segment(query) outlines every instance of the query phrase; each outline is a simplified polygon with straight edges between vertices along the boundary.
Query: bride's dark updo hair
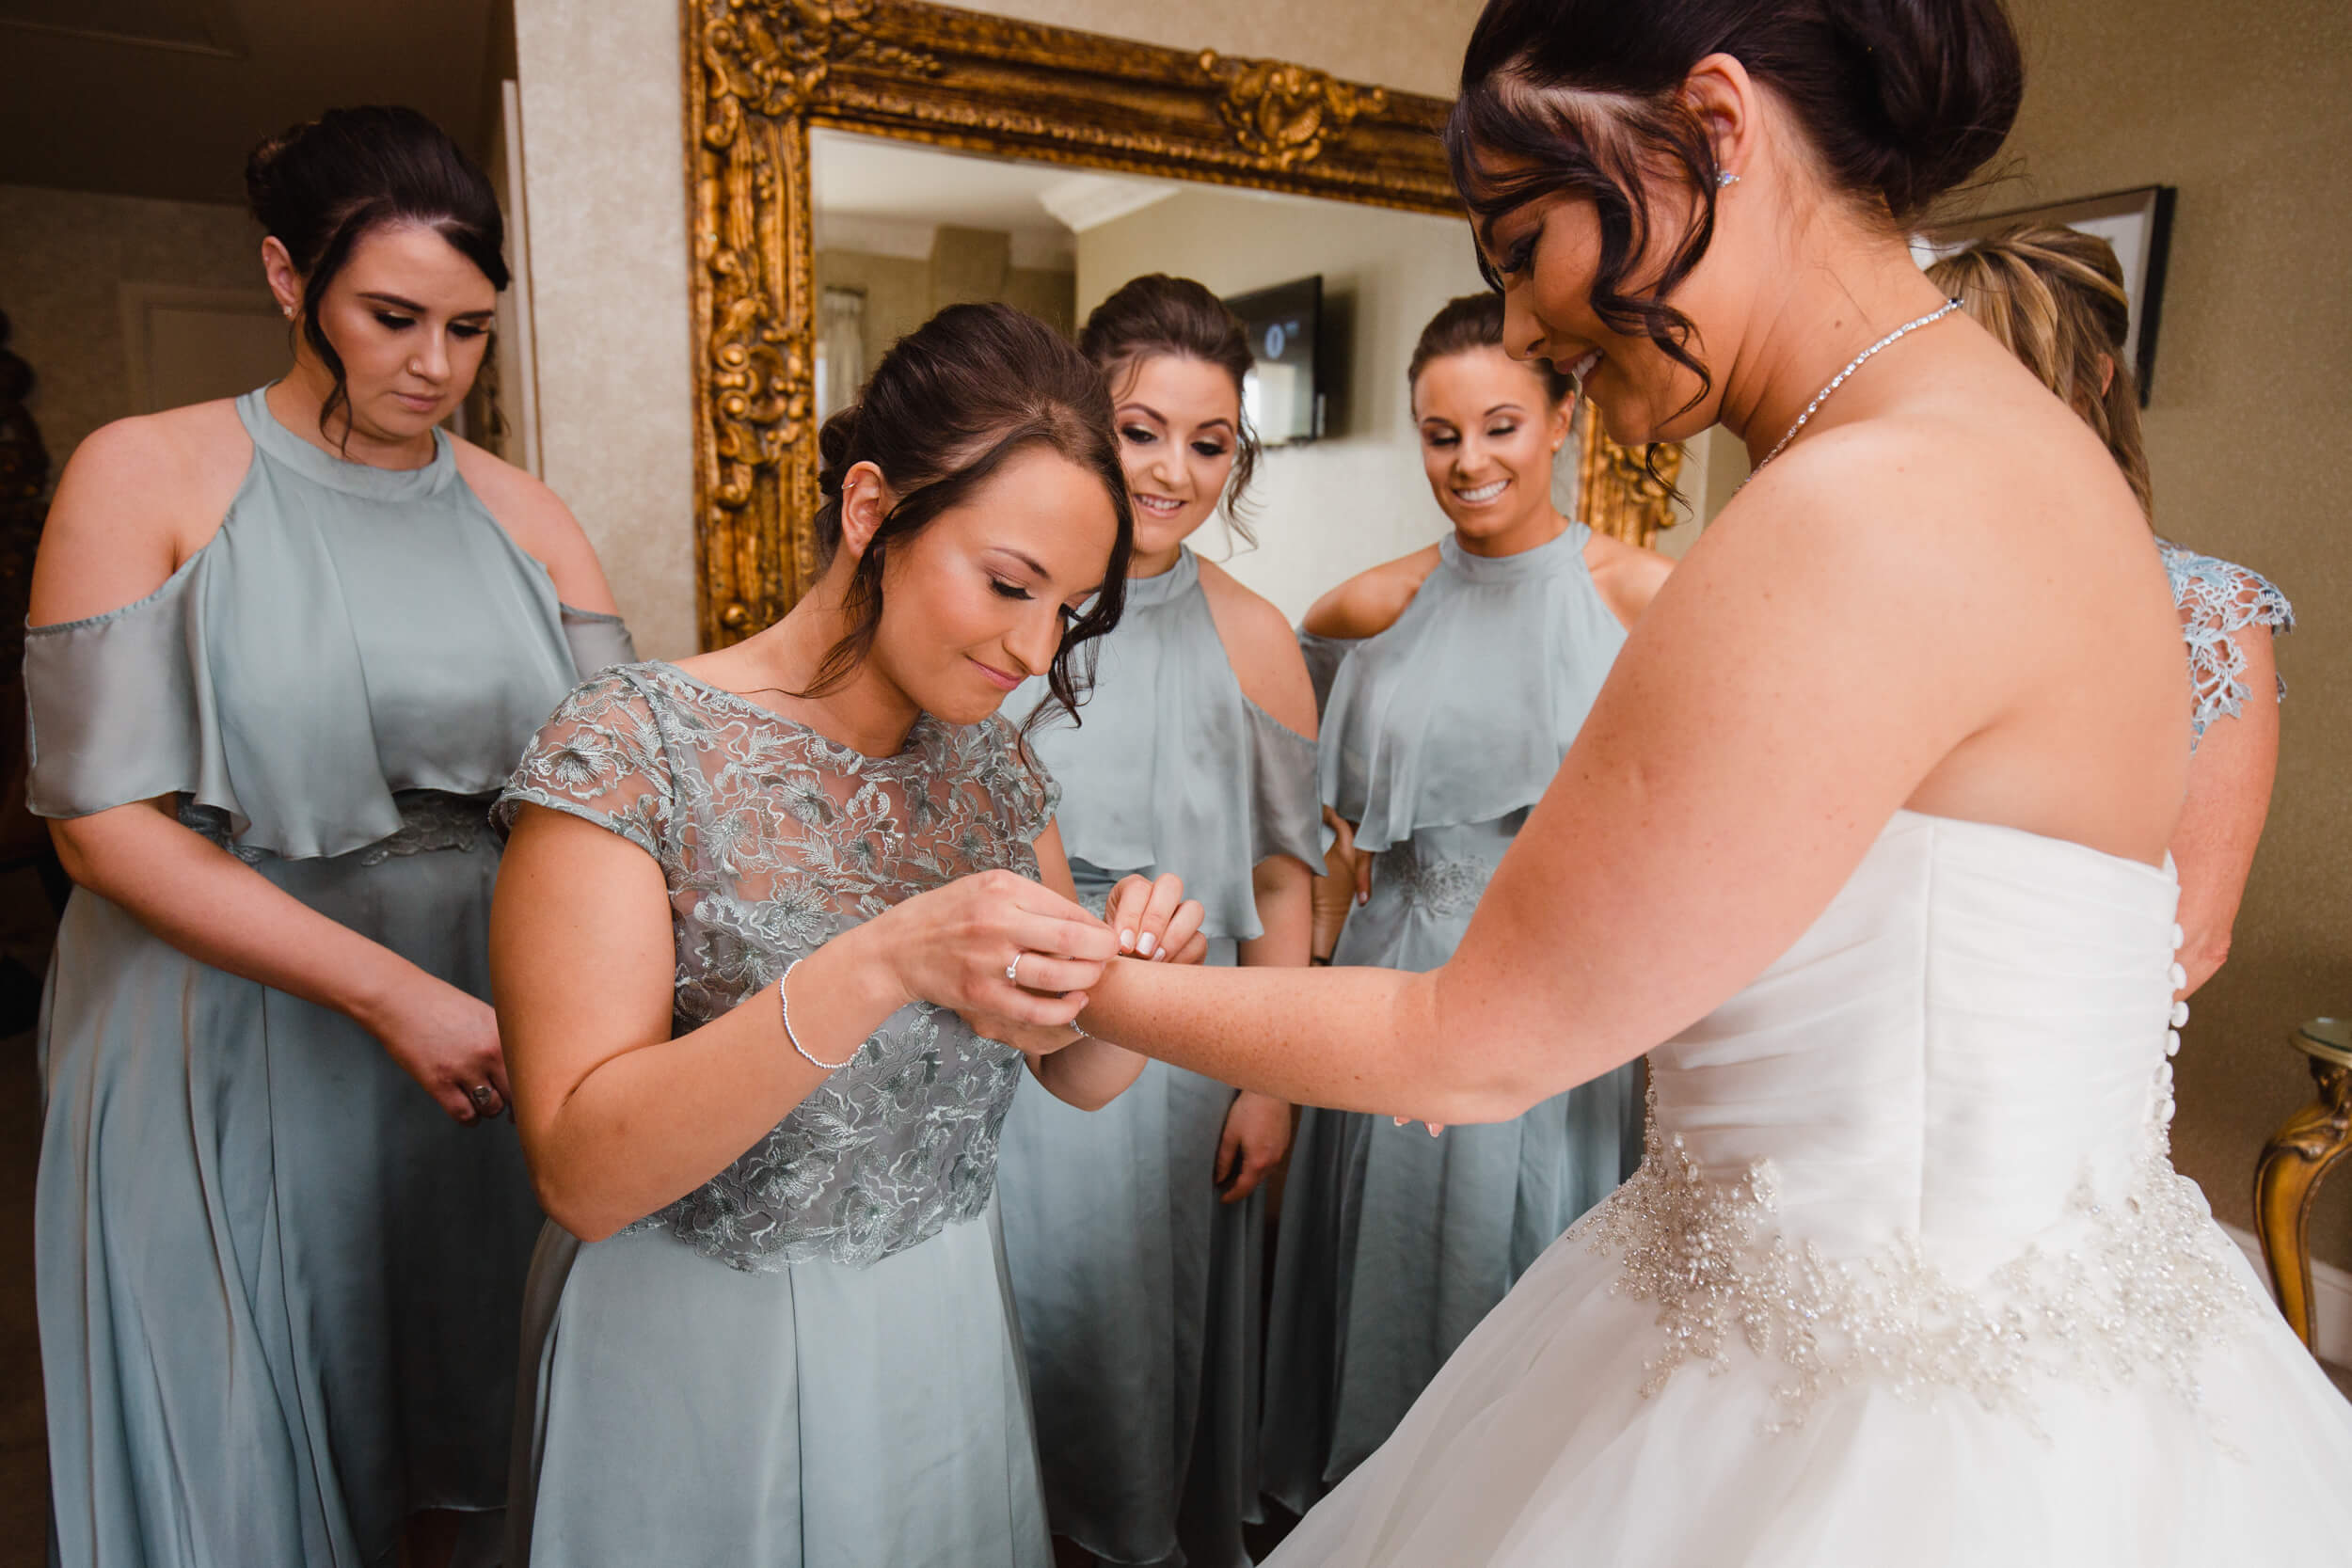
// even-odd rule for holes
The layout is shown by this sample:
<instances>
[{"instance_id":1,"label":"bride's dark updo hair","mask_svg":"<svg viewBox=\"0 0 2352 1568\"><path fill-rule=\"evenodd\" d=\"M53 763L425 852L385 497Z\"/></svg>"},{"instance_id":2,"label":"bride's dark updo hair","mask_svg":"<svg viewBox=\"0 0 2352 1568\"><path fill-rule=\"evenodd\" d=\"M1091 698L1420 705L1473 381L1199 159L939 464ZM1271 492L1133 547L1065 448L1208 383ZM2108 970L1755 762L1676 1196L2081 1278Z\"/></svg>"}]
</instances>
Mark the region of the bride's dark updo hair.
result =
<instances>
[{"instance_id":1,"label":"bride's dark updo hair","mask_svg":"<svg viewBox=\"0 0 2352 1568\"><path fill-rule=\"evenodd\" d=\"M1102 589L1067 629L1046 676L1054 698L1073 715L1091 673L1091 641L1114 628L1121 613L1133 535L1132 508L1112 427L1112 404L1102 375L1079 350L1039 320L1005 304L951 305L894 345L880 360L855 404L828 419L819 434L819 508L813 521L823 559L830 562L842 543L841 495L850 469L864 461L877 467L898 497L859 560L845 600L852 628L825 657L805 695L822 694L847 679L866 657L882 622L885 565L892 550L963 501L1016 452L1044 447L1090 473L1102 485L1115 512L1117 532ZM1087 667L1073 673L1073 663L1084 652Z\"/></svg>"},{"instance_id":2,"label":"bride's dark updo hair","mask_svg":"<svg viewBox=\"0 0 2352 1568\"><path fill-rule=\"evenodd\" d=\"M320 325L324 296L361 238L381 226L406 223L430 227L478 268L497 291L504 291L511 277L502 254L502 220L495 192L483 173L429 118L399 105L336 108L262 142L248 156L245 178L250 209L266 234L282 243L305 286L298 330L334 379L319 416L322 434L348 395L343 363Z\"/></svg>"},{"instance_id":3,"label":"bride's dark updo hair","mask_svg":"<svg viewBox=\"0 0 2352 1568\"><path fill-rule=\"evenodd\" d=\"M1535 198L1567 193L1595 202L1602 245L1591 305L1613 331L1644 334L1707 383L1708 372L1686 348L1691 323L1664 302L1704 256L1713 235L1718 171L1710 137L1680 94L1690 71L1709 55L1729 55L1792 113L1831 187L1899 227L1984 166L2007 137L2024 92L2021 47L2000 0L1489 0L1471 36L1445 138L1454 180L1481 228ZM1677 172L1697 198L1698 215L1667 251L1663 272L1643 294L1625 293L1626 272L1645 248L1654 222L1641 176L1661 166Z\"/></svg>"}]
</instances>

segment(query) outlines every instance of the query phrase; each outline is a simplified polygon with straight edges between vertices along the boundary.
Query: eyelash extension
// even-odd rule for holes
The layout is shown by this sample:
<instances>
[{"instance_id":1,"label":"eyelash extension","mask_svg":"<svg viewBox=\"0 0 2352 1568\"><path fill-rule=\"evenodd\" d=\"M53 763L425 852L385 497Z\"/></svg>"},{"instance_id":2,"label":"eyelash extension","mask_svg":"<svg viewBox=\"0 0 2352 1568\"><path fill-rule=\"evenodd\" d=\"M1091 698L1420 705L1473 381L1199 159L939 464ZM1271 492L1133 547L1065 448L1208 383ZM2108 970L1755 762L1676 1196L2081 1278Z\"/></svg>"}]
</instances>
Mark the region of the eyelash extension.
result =
<instances>
[{"instance_id":1,"label":"eyelash extension","mask_svg":"<svg viewBox=\"0 0 2352 1568\"><path fill-rule=\"evenodd\" d=\"M991 588L999 595L1009 599L1025 602L1032 600L1034 596L1030 591L1022 585L998 578L991 578ZM1057 612L1066 626L1076 622L1082 613L1079 609L1065 604L1057 607Z\"/></svg>"},{"instance_id":2,"label":"eyelash extension","mask_svg":"<svg viewBox=\"0 0 2352 1568\"><path fill-rule=\"evenodd\" d=\"M393 331L405 330L416 324L414 318L389 312L375 312L375 318L381 326ZM468 324L453 324L450 330L453 335L466 340L486 336L490 328Z\"/></svg>"}]
</instances>

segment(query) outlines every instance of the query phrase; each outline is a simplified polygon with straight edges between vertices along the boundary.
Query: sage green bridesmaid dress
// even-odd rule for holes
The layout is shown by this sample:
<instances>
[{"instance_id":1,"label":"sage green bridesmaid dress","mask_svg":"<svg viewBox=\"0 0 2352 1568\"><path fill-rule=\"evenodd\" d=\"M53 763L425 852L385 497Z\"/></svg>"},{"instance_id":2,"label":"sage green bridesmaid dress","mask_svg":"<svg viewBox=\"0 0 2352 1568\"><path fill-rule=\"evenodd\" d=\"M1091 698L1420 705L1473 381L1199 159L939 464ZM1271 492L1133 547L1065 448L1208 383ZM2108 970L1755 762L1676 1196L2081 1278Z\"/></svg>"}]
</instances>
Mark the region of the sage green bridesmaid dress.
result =
<instances>
[{"instance_id":1,"label":"sage green bridesmaid dress","mask_svg":"<svg viewBox=\"0 0 2352 1568\"><path fill-rule=\"evenodd\" d=\"M1286 1186L1269 1321L1263 1450L1265 1493L1301 1513L1380 1446L1447 1358L1548 1245L1640 1164L1639 1065L1631 1065L1547 1101L1510 1122L1427 1131L1380 1117L1314 1108L1303 1112ZM1357 827L1358 848L1375 855L1369 903L1352 910L1333 961L1426 972L1451 957L1495 867L1556 773L1627 635L1584 567L1585 526L1574 524L1536 549L1497 559L1469 554L1448 536L1438 566L1388 631L1352 643L1311 638L1304 651L1327 697L1320 743L1322 800Z\"/></svg>"},{"instance_id":2,"label":"sage green bridesmaid dress","mask_svg":"<svg viewBox=\"0 0 2352 1568\"><path fill-rule=\"evenodd\" d=\"M1264 1193L1224 1205L1212 1176L1233 1089L1185 1069L1152 1061L1135 1085L1103 1110L1084 1115L1030 1085L1018 1097L1005 1132L1001 1185L1007 1246L1037 1405L1040 1445L1052 1528L1110 1563L1238 1568L1248 1563L1240 1527L1256 1510ZM1252 883L1255 865L1279 854L1320 864L1314 744L1266 715L1243 694L1186 548L1168 573L1129 581L1122 622L1101 644L1095 683L1075 728L1064 719L1042 724L1030 742L1063 789L1058 822L1080 898L1097 911L1121 876L1177 872L1204 907L1211 962L1234 963L1237 943L1262 935ZM1007 713L1025 717L1046 694L1034 681L1007 700Z\"/></svg>"},{"instance_id":3,"label":"sage green bridesmaid dress","mask_svg":"<svg viewBox=\"0 0 2352 1568\"><path fill-rule=\"evenodd\" d=\"M473 1513L460 1560L492 1561L504 1495L521 1287L540 1217L510 1124L459 1127L351 1019L189 958L102 895L75 889L58 932L39 1037L46 1113L36 1197L36 1267L57 1562L75 1568L373 1565L389 1561L409 1512L443 1508ZM339 460L276 423L259 390L237 401L253 458L217 534L149 596L101 616L30 629L26 650L33 810L56 818L176 796L180 817L299 900L460 988L486 998L485 925L499 851L486 811L539 720L584 671L631 657L618 619L563 608L547 572L516 546L463 482L446 436L426 467L393 472Z\"/></svg>"}]
</instances>

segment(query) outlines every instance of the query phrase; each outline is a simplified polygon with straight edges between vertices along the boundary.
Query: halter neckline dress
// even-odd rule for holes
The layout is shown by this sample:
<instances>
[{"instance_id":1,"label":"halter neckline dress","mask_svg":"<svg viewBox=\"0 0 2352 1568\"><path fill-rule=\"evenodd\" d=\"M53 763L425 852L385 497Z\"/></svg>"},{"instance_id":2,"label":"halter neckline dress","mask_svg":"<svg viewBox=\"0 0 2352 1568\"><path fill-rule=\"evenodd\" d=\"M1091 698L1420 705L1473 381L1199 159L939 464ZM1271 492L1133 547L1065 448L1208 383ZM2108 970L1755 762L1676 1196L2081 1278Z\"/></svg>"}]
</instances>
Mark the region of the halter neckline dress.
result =
<instances>
[{"instance_id":1,"label":"halter neckline dress","mask_svg":"<svg viewBox=\"0 0 2352 1568\"><path fill-rule=\"evenodd\" d=\"M392 1552L408 1512L447 1508L479 1514L469 1544L493 1553L505 1483L517 1313L538 1212L510 1124L460 1127L351 1019L198 962L102 895L77 888L63 914L39 1044L47 1103L34 1222L57 1560L71 1568L192 1568L219 1563L377 1564ZM562 607L547 571L517 546L465 483L445 435L425 467L391 471L340 460L278 424L259 389L235 403L253 454L221 528L150 595L106 613L27 632L32 810L57 818L177 796L181 817L294 897L476 996L487 997L485 927L497 856L486 808L538 720L585 669L631 657L618 618Z\"/></svg>"},{"instance_id":2,"label":"halter neckline dress","mask_svg":"<svg viewBox=\"0 0 2352 1568\"><path fill-rule=\"evenodd\" d=\"M1380 1445L1448 1356L1553 1240L1639 1162L1639 1065L1629 1065L1502 1124L1447 1128L1438 1137L1380 1117L1311 1108L1303 1113L1288 1178L1272 1294L1263 1449L1265 1493L1301 1513ZM1624 627L1597 589L1582 556L1591 531L1576 522L1536 548L1503 557L1475 556L1446 537L1435 569L1393 625L1376 637L1339 646L1319 746L1322 801L1355 826L1358 849L1376 855L1369 902L1351 911L1333 961L1426 972L1450 958L1496 865L1554 776L1625 641ZM1309 656L1329 666L1330 639Z\"/></svg>"},{"instance_id":3,"label":"halter neckline dress","mask_svg":"<svg viewBox=\"0 0 2352 1568\"><path fill-rule=\"evenodd\" d=\"M1225 1205L1212 1179L1232 1089L1196 1073L1152 1061L1136 1085L1101 1111L1082 1113L1025 1085L1006 1126L1001 1180L1008 1255L1025 1342L1052 1528L1110 1563L1247 1568L1241 1524L1256 1513L1264 1193ZM1176 872L1203 905L1213 963L1235 963L1238 942L1261 936L1252 875L1259 863L1285 854L1314 870L1321 863L1314 745L1250 703L1230 660L1188 546L1168 573L1128 580L1123 620L1100 645L1095 681L1076 726L1060 717L1036 730L1030 743L1063 789L1057 820L1081 900L1098 911L1123 875ZM1033 681L1007 699L1006 713L1025 718L1048 693Z\"/></svg>"}]
</instances>

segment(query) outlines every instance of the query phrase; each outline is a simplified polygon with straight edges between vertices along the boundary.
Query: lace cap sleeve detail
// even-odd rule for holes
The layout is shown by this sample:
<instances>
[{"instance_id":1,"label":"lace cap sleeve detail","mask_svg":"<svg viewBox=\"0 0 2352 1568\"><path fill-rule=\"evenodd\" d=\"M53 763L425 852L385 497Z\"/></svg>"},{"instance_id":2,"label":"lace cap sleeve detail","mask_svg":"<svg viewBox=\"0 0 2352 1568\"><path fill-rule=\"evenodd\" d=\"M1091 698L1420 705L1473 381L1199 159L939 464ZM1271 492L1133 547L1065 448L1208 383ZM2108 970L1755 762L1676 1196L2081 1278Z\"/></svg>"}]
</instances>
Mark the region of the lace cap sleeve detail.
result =
<instances>
[{"instance_id":1,"label":"lace cap sleeve detail","mask_svg":"<svg viewBox=\"0 0 2352 1568\"><path fill-rule=\"evenodd\" d=\"M501 832L510 831L520 804L533 804L575 816L624 837L667 866L673 789L672 762L656 710L635 676L638 666L623 666L607 671L571 691L533 736L494 808L491 818Z\"/></svg>"},{"instance_id":2,"label":"lace cap sleeve detail","mask_svg":"<svg viewBox=\"0 0 2352 1568\"><path fill-rule=\"evenodd\" d=\"M2213 720L2238 716L2250 690L2243 679L2247 659L2236 634L2256 626L2277 635L2294 629L2293 607L2276 584L2246 567L2160 541L2160 551L2182 620L2194 693L2193 737L2199 740ZM2277 682L2276 698L2283 699L2286 684L2281 676Z\"/></svg>"},{"instance_id":3,"label":"lace cap sleeve detail","mask_svg":"<svg viewBox=\"0 0 2352 1568\"><path fill-rule=\"evenodd\" d=\"M1333 684L1341 665L1359 640L1323 637L1301 628L1297 632L1297 641L1308 670L1319 718L1327 710Z\"/></svg>"},{"instance_id":4,"label":"lace cap sleeve detail","mask_svg":"<svg viewBox=\"0 0 2352 1568\"><path fill-rule=\"evenodd\" d=\"M983 756L984 785L1004 815L1010 836L1031 844L1053 823L1062 800L1062 788L1032 749L1025 745L1017 727L1000 715L986 721L988 740Z\"/></svg>"}]
</instances>

